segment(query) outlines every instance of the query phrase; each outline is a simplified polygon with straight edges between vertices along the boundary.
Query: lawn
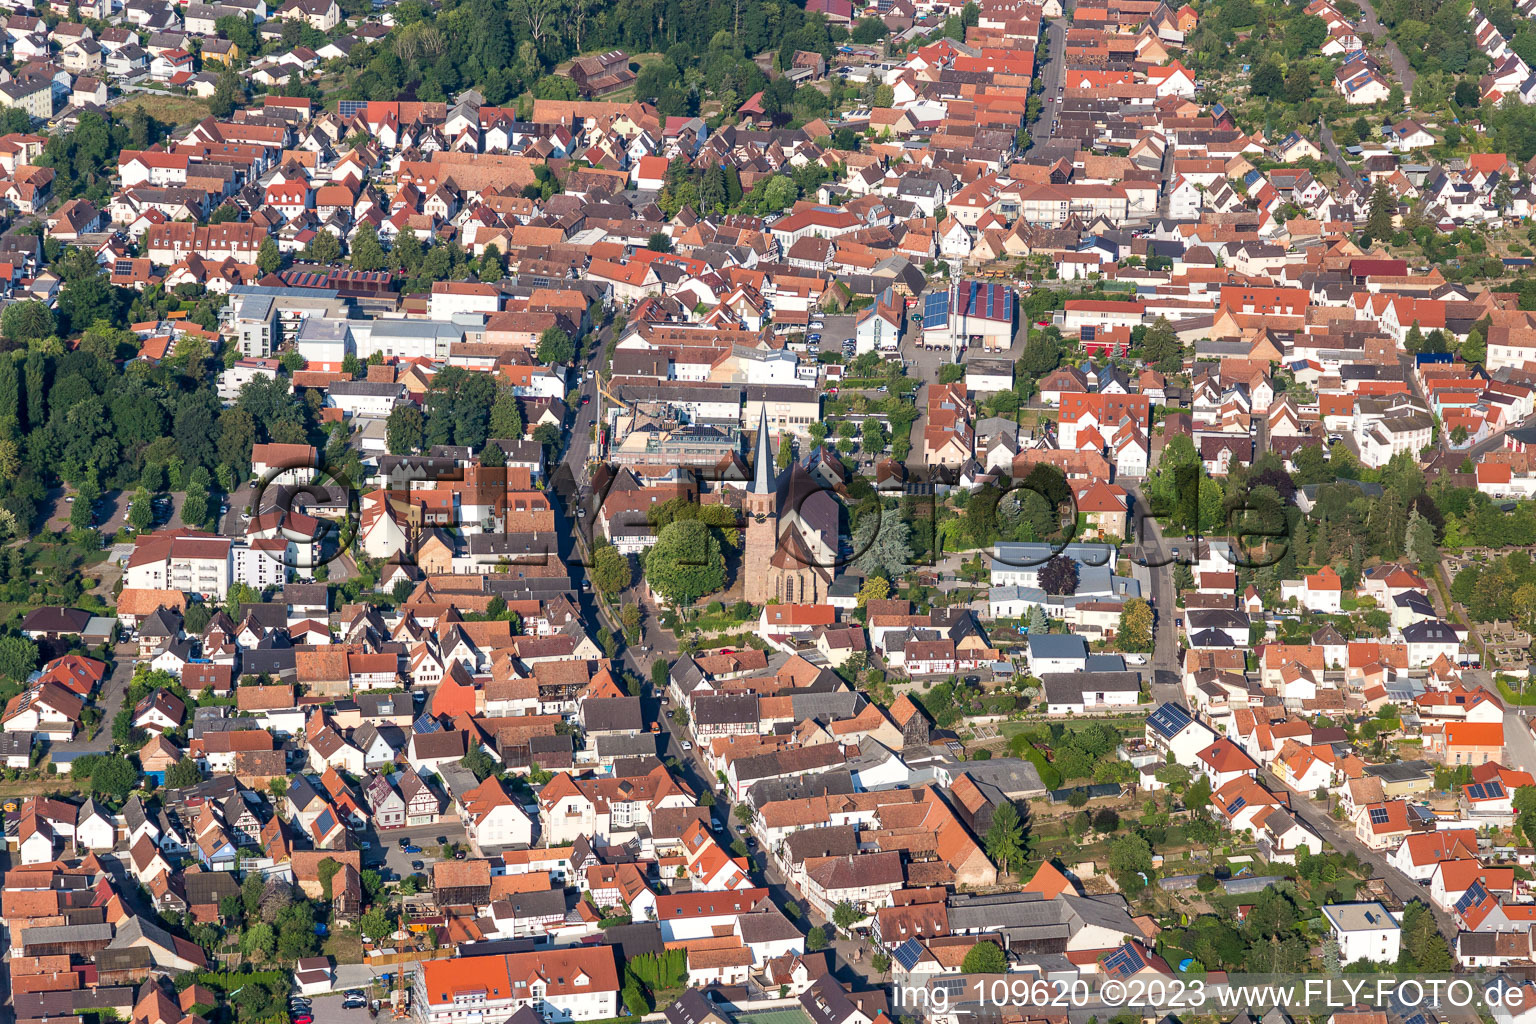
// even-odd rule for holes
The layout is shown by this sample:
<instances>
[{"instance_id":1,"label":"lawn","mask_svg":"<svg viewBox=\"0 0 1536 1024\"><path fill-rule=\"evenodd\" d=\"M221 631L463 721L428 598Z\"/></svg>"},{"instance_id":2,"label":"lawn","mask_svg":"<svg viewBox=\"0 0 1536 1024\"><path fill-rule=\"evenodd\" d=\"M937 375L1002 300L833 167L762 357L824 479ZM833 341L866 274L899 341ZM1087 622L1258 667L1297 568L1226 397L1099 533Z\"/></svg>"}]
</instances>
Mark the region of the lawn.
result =
<instances>
[{"instance_id":1,"label":"lawn","mask_svg":"<svg viewBox=\"0 0 1536 1024\"><path fill-rule=\"evenodd\" d=\"M112 112L120 117L131 107L138 106L148 115L158 121L170 124L189 124L199 121L210 113L206 101L189 96L152 92L134 93L114 107Z\"/></svg>"},{"instance_id":2,"label":"lawn","mask_svg":"<svg viewBox=\"0 0 1536 1024\"><path fill-rule=\"evenodd\" d=\"M346 963L357 964L363 962L363 955L360 932L355 928L331 930L326 937L322 949L323 953L334 958L335 963Z\"/></svg>"}]
</instances>

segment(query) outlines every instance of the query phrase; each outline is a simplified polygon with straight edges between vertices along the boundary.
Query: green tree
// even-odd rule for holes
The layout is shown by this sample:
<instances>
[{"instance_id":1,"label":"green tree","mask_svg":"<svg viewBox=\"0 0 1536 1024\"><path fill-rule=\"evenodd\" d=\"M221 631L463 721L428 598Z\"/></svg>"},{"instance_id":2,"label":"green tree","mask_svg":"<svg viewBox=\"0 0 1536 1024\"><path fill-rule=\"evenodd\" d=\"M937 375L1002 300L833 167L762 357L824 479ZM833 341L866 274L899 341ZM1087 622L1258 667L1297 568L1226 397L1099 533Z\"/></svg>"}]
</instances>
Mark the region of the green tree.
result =
<instances>
[{"instance_id":1,"label":"green tree","mask_svg":"<svg viewBox=\"0 0 1536 1024\"><path fill-rule=\"evenodd\" d=\"M1169 374L1179 372L1183 365L1183 347L1167 318L1160 315L1155 322L1149 326L1142 340L1143 358L1161 373Z\"/></svg>"},{"instance_id":2,"label":"green tree","mask_svg":"<svg viewBox=\"0 0 1536 1024\"><path fill-rule=\"evenodd\" d=\"M167 769L165 777L165 784L168 788L175 789L188 787L194 785L202 779L201 771L196 762L190 757L183 757Z\"/></svg>"},{"instance_id":3,"label":"green tree","mask_svg":"<svg viewBox=\"0 0 1536 1024\"><path fill-rule=\"evenodd\" d=\"M0 317L0 332L6 339L24 343L42 339L53 334L56 327L52 310L42 301L29 300L12 303L6 307Z\"/></svg>"},{"instance_id":4,"label":"green tree","mask_svg":"<svg viewBox=\"0 0 1536 1024\"><path fill-rule=\"evenodd\" d=\"M1127 650L1143 652L1152 650L1153 643L1154 616L1149 603L1143 598L1131 598L1125 605L1120 616L1118 638L1120 645Z\"/></svg>"},{"instance_id":5,"label":"green tree","mask_svg":"<svg viewBox=\"0 0 1536 1024\"><path fill-rule=\"evenodd\" d=\"M136 531L143 531L151 525L153 518L153 511L151 497L146 488L141 485L135 491L132 497L128 514L128 522Z\"/></svg>"},{"instance_id":6,"label":"green tree","mask_svg":"<svg viewBox=\"0 0 1536 1024\"><path fill-rule=\"evenodd\" d=\"M395 455L411 454L423 448L425 421L421 410L413 404L404 404L395 407L390 413L386 423L386 441L389 452Z\"/></svg>"},{"instance_id":7,"label":"green tree","mask_svg":"<svg viewBox=\"0 0 1536 1024\"><path fill-rule=\"evenodd\" d=\"M593 586L600 592L609 596L615 595L630 585L632 576L629 559L610 544L605 543L598 546L594 554L591 575Z\"/></svg>"},{"instance_id":8,"label":"green tree","mask_svg":"<svg viewBox=\"0 0 1536 1024\"><path fill-rule=\"evenodd\" d=\"M0 676L17 681L24 681L37 666L38 648L35 642L23 636L12 636L0 637Z\"/></svg>"},{"instance_id":9,"label":"green tree","mask_svg":"<svg viewBox=\"0 0 1536 1024\"><path fill-rule=\"evenodd\" d=\"M566 332L556 327L549 327L540 336L537 348L537 358L544 364L554 366L563 366L569 364L575 355L575 344Z\"/></svg>"},{"instance_id":10,"label":"green tree","mask_svg":"<svg viewBox=\"0 0 1536 1024\"><path fill-rule=\"evenodd\" d=\"M999 945L989 940L984 940L977 943L966 954L962 963L962 972L966 974L1002 974L1007 972L1007 962L1005 954Z\"/></svg>"},{"instance_id":11,"label":"green tree","mask_svg":"<svg viewBox=\"0 0 1536 1024\"><path fill-rule=\"evenodd\" d=\"M1365 232L1375 239L1388 238L1394 233L1393 223L1397 210L1397 199L1384 180L1377 182L1370 196L1369 209Z\"/></svg>"},{"instance_id":12,"label":"green tree","mask_svg":"<svg viewBox=\"0 0 1536 1024\"><path fill-rule=\"evenodd\" d=\"M362 271L381 271L387 266L387 255L371 222L364 221L358 230L353 240L350 255L350 262L354 269Z\"/></svg>"},{"instance_id":13,"label":"green tree","mask_svg":"<svg viewBox=\"0 0 1536 1024\"><path fill-rule=\"evenodd\" d=\"M1135 832L1119 835L1111 844L1107 863L1109 869L1124 890L1134 881L1134 886L1137 891L1145 880L1141 876L1150 874L1152 870L1152 851L1145 838Z\"/></svg>"},{"instance_id":14,"label":"green tree","mask_svg":"<svg viewBox=\"0 0 1536 1024\"><path fill-rule=\"evenodd\" d=\"M273 237L269 235L263 239L257 254L257 265L262 274L273 274L282 267L282 256Z\"/></svg>"},{"instance_id":15,"label":"green tree","mask_svg":"<svg viewBox=\"0 0 1536 1024\"><path fill-rule=\"evenodd\" d=\"M523 438L524 428L519 403L511 388L502 388L498 393L490 413L489 436L505 440L519 440Z\"/></svg>"},{"instance_id":16,"label":"green tree","mask_svg":"<svg viewBox=\"0 0 1536 1024\"><path fill-rule=\"evenodd\" d=\"M1049 373L1059 365L1061 358L1060 333L1053 327L1042 329L1030 327L1028 339L1018 364L1020 369L1034 376L1043 376Z\"/></svg>"},{"instance_id":17,"label":"green tree","mask_svg":"<svg viewBox=\"0 0 1536 1024\"><path fill-rule=\"evenodd\" d=\"M661 529L656 543L645 556L646 580L656 592L675 605L688 605L705 595L722 589L725 583L725 561L720 543L708 526L698 520L677 520Z\"/></svg>"},{"instance_id":18,"label":"green tree","mask_svg":"<svg viewBox=\"0 0 1536 1024\"><path fill-rule=\"evenodd\" d=\"M806 950L810 952L819 952L827 947L828 941L824 929L820 926L814 926L808 930L805 940Z\"/></svg>"},{"instance_id":19,"label":"green tree","mask_svg":"<svg viewBox=\"0 0 1536 1024\"><path fill-rule=\"evenodd\" d=\"M125 757L102 757L97 760L91 772L91 787L94 792L118 802L125 800L138 784L140 777L137 767Z\"/></svg>"},{"instance_id":20,"label":"green tree","mask_svg":"<svg viewBox=\"0 0 1536 1024\"><path fill-rule=\"evenodd\" d=\"M385 907L376 905L364 913L359 923L360 928L364 935L376 942L381 941L389 936L395 929L395 922L391 920Z\"/></svg>"},{"instance_id":21,"label":"green tree","mask_svg":"<svg viewBox=\"0 0 1536 1024\"><path fill-rule=\"evenodd\" d=\"M1006 871L1016 870L1022 862L1024 851L1024 829L1017 810L1013 803L1005 800L997 806L993 814L992 822L985 836L985 845L988 856L998 865Z\"/></svg>"}]
</instances>

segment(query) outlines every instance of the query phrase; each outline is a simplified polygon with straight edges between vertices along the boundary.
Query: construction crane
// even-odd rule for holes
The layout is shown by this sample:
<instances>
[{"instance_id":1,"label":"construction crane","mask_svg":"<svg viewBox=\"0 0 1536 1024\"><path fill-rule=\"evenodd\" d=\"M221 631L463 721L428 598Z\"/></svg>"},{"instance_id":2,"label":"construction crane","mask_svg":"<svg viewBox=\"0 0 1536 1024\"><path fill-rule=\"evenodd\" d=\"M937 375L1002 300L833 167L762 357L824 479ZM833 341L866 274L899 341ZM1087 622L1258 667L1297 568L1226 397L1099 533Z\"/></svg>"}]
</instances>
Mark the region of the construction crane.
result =
<instances>
[{"instance_id":1,"label":"construction crane","mask_svg":"<svg viewBox=\"0 0 1536 1024\"><path fill-rule=\"evenodd\" d=\"M409 998L405 981L407 960L402 959L397 962L396 988L392 998L393 1008L392 1019L401 1020L409 1017ZM408 926L407 911L403 902L400 911L399 928L394 935L398 940L402 958L406 953L415 951L414 938Z\"/></svg>"}]
</instances>

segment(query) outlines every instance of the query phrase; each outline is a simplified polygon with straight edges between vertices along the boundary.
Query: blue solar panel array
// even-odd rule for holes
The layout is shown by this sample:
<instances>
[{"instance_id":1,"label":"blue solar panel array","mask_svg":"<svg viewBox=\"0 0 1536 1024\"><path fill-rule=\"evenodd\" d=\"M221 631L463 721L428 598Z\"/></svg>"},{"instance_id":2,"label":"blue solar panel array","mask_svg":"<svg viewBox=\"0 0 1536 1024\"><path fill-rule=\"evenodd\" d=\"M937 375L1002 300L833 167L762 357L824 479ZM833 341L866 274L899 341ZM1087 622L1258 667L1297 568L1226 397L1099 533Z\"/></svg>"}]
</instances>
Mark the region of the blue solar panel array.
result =
<instances>
[{"instance_id":1,"label":"blue solar panel array","mask_svg":"<svg viewBox=\"0 0 1536 1024\"><path fill-rule=\"evenodd\" d=\"M1107 956L1104 961L1104 974L1116 977L1124 977L1133 975L1144 969L1147 965L1139 950L1135 946L1127 944Z\"/></svg>"},{"instance_id":2,"label":"blue solar panel array","mask_svg":"<svg viewBox=\"0 0 1536 1024\"><path fill-rule=\"evenodd\" d=\"M1379 807L1369 809L1369 819L1374 824L1385 824L1389 819L1389 812L1384 808Z\"/></svg>"},{"instance_id":3,"label":"blue solar panel array","mask_svg":"<svg viewBox=\"0 0 1536 1024\"><path fill-rule=\"evenodd\" d=\"M413 732L419 735L424 735L443 731L442 724L429 713L425 712L413 722Z\"/></svg>"},{"instance_id":4,"label":"blue solar panel array","mask_svg":"<svg viewBox=\"0 0 1536 1024\"><path fill-rule=\"evenodd\" d=\"M1480 881L1474 881L1465 892L1457 901L1454 908L1457 913L1463 913L1485 900L1488 895L1486 890Z\"/></svg>"},{"instance_id":5,"label":"blue solar panel array","mask_svg":"<svg viewBox=\"0 0 1536 1024\"><path fill-rule=\"evenodd\" d=\"M1506 794L1500 781L1494 780L1486 783L1473 784L1466 789L1470 798L1475 800L1488 799L1500 799Z\"/></svg>"},{"instance_id":6,"label":"blue solar panel array","mask_svg":"<svg viewBox=\"0 0 1536 1024\"><path fill-rule=\"evenodd\" d=\"M1155 731L1166 738L1172 738L1192 723L1192 717L1184 707L1170 702L1160 706L1149 715L1148 722Z\"/></svg>"},{"instance_id":7,"label":"blue solar panel array","mask_svg":"<svg viewBox=\"0 0 1536 1024\"><path fill-rule=\"evenodd\" d=\"M340 100L338 103L338 115L344 120L352 118L356 114L366 110L369 101L353 100Z\"/></svg>"},{"instance_id":8,"label":"blue solar panel array","mask_svg":"<svg viewBox=\"0 0 1536 1024\"><path fill-rule=\"evenodd\" d=\"M1228 816L1234 815L1244 807L1246 806L1246 797L1240 797L1239 797L1226 807Z\"/></svg>"},{"instance_id":9,"label":"blue solar panel array","mask_svg":"<svg viewBox=\"0 0 1536 1024\"><path fill-rule=\"evenodd\" d=\"M923 318L922 325L925 330L947 325L950 311L950 298L947 290L926 293L924 299Z\"/></svg>"},{"instance_id":10,"label":"blue solar panel array","mask_svg":"<svg viewBox=\"0 0 1536 1024\"><path fill-rule=\"evenodd\" d=\"M922 956L925 950L923 945L915 938L910 938L894 951L893 958L902 968L909 971L913 969Z\"/></svg>"}]
</instances>

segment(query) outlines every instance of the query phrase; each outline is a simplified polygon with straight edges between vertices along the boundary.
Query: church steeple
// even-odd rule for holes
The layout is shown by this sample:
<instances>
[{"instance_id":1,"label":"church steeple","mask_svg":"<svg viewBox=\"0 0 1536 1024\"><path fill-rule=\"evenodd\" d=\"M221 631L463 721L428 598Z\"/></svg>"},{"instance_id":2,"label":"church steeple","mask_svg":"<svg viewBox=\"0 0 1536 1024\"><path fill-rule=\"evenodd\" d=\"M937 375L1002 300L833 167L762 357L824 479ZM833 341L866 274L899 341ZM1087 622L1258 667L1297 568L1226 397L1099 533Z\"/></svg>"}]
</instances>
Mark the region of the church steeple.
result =
<instances>
[{"instance_id":1,"label":"church steeple","mask_svg":"<svg viewBox=\"0 0 1536 1024\"><path fill-rule=\"evenodd\" d=\"M754 479L751 489L751 494L766 495L773 492L773 455L771 451L765 402L760 411L760 422L755 446L754 463Z\"/></svg>"}]
</instances>

